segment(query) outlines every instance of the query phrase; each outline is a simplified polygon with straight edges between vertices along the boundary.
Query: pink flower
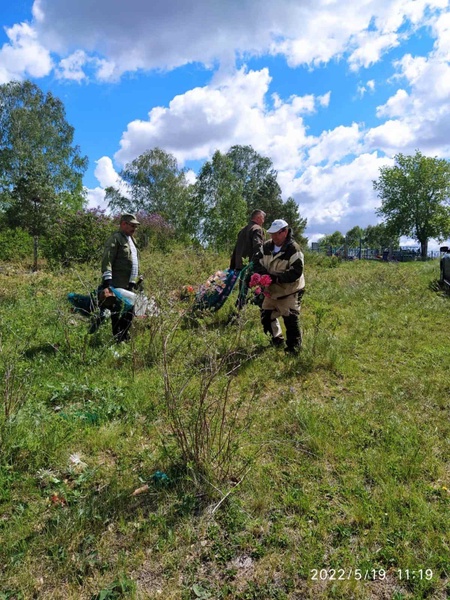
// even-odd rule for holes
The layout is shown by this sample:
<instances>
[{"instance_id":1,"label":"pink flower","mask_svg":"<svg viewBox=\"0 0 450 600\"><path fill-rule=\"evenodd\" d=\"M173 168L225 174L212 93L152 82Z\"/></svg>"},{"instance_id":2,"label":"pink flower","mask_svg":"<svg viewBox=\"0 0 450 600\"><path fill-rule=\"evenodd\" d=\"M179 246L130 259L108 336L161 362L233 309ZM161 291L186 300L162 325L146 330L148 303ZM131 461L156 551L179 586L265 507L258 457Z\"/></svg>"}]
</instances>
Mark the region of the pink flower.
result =
<instances>
[{"instance_id":1,"label":"pink flower","mask_svg":"<svg viewBox=\"0 0 450 600\"><path fill-rule=\"evenodd\" d=\"M270 293L266 291L263 292L263 293L265 297L270 298Z\"/></svg>"},{"instance_id":2,"label":"pink flower","mask_svg":"<svg viewBox=\"0 0 450 600\"><path fill-rule=\"evenodd\" d=\"M260 283L263 287L267 287L271 285L272 281L271 277L269 275L265 274L260 279Z\"/></svg>"},{"instance_id":3,"label":"pink flower","mask_svg":"<svg viewBox=\"0 0 450 600\"><path fill-rule=\"evenodd\" d=\"M254 289L254 293L257 295L261 294L262 290L263 289L259 286Z\"/></svg>"},{"instance_id":4,"label":"pink flower","mask_svg":"<svg viewBox=\"0 0 450 600\"><path fill-rule=\"evenodd\" d=\"M250 287L254 287L260 284L261 278L261 276L257 273L253 273L250 279L249 285Z\"/></svg>"}]
</instances>

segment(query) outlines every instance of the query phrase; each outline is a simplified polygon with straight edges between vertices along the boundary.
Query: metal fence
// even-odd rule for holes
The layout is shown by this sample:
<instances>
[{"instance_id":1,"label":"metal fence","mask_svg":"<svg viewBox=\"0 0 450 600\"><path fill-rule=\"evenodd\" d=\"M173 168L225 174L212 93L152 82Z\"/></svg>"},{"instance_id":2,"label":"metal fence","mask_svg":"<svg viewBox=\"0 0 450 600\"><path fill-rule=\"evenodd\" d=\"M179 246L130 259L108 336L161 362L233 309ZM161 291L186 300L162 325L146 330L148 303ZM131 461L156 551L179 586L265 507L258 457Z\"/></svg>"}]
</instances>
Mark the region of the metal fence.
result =
<instances>
[{"instance_id":1,"label":"metal fence","mask_svg":"<svg viewBox=\"0 0 450 600\"><path fill-rule=\"evenodd\" d=\"M330 256L334 256L350 260L360 259L405 262L421 260L420 248L402 247L396 250L363 248L330 247L323 248L312 247L310 251L324 253ZM432 250L427 252L427 259L437 258L441 255L439 250Z\"/></svg>"}]
</instances>

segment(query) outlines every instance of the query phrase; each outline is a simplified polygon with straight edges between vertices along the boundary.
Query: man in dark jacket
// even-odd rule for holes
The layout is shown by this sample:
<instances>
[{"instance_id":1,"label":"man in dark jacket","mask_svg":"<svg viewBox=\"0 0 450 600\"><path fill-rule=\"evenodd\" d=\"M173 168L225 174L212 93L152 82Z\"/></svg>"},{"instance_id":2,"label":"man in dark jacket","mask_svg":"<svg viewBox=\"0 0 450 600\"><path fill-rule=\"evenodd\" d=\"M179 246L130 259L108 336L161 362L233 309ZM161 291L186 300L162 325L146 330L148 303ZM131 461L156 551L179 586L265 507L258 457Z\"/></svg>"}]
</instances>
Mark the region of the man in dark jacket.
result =
<instances>
[{"instance_id":1,"label":"man in dark jacket","mask_svg":"<svg viewBox=\"0 0 450 600\"><path fill-rule=\"evenodd\" d=\"M249 223L240 230L230 261L230 269L234 269L238 271L242 270L243 266L243 259L253 260L255 256L261 249L264 242L264 236L262 226L266 216L264 211L256 208L251 214ZM241 291L244 286L246 286L246 281L239 279L239 295L236 304L237 309L241 309L244 301Z\"/></svg>"},{"instance_id":2,"label":"man in dark jacket","mask_svg":"<svg viewBox=\"0 0 450 600\"><path fill-rule=\"evenodd\" d=\"M139 223L134 214L122 214L120 221L119 229L106 240L101 267L102 269L103 288L114 287L134 291L138 280L138 271L139 267L137 247L133 235ZM133 317L133 310L123 311L119 309L111 311L112 331L117 342L129 340L129 331Z\"/></svg>"},{"instance_id":3,"label":"man in dark jacket","mask_svg":"<svg viewBox=\"0 0 450 600\"><path fill-rule=\"evenodd\" d=\"M300 305L300 300L305 288L304 267L304 257L299 246L294 240L287 222L281 219L276 219L268 230L272 239L264 244L261 251L255 256L255 272L262 274L267 274L273 279L262 304L261 315L261 320L265 334L270 335L273 346L279 346L284 344L284 339L278 319L282 315L286 330L286 352L297 354L301 346L301 332L299 323Z\"/></svg>"},{"instance_id":4,"label":"man in dark jacket","mask_svg":"<svg viewBox=\"0 0 450 600\"><path fill-rule=\"evenodd\" d=\"M262 227L265 218L265 214L262 210L256 209L251 214L249 223L240 230L230 261L230 269L241 270L243 267L243 259L246 258L252 260L254 256L261 248L264 242L264 239Z\"/></svg>"}]
</instances>

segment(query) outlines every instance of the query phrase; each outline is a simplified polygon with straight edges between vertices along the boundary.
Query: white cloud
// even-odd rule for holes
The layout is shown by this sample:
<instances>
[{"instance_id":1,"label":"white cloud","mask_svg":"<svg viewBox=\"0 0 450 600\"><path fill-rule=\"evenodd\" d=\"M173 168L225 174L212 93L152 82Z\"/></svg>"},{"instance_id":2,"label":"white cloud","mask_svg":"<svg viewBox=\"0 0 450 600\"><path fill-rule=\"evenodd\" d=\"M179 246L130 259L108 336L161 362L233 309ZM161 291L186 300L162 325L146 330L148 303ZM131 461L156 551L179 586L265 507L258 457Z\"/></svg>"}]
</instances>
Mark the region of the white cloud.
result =
<instances>
[{"instance_id":1,"label":"white cloud","mask_svg":"<svg viewBox=\"0 0 450 600\"><path fill-rule=\"evenodd\" d=\"M109 187L113 187L118 190L121 195L125 197L130 197L130 190L128 185L120 176L114 167L111 158L105 156L96 161L96 166L94 174L103 188Z\"/></svg>"},{"instance_id":2,"label":"white cloud","mask_svg":"<svg viewBox=\"0 0 450 600\"><path fill-rule=\"evenodd\" d=\"M97 69L96 76L99 81L113 81L118 78L116 64L112 61L108 61L104 59L97 59L93 62L95 62Z\"/></svg>"},{"instance_id":3,"label":"white cloud","mask_svg":"<svg viewBox=\"0 0 450 600\"><path fill-rule=\"evenodd\" d=\"M104 156L96 161L96 165L94 173L101 186L105 188L110 186L114 187L118 187L119 176L114 167L111 158Z\"/></svg>"},{"instance_id":4,"label":"white cloud","mask_svg":"<svg viewBox=\"0 0 450 600\"><path fill-rule=\"evenodd\" d=\"M271 47L271 53L285 55L290 66L295 67L301 65L317 65L328 62L332 59L341 57L351 46L352 36L368 27L373 15L371 3L355 3L343 1L338 3L330 2L318 2L313 6L298 12L298 23L292 23L293 27L287 27L282 39L273 43Z\"/></svg>"},{"instance_id":5,"label":"white cloud","mask_svg":"<svg viewBox=\"0 0 450 600\"><path fill-rule=\"evenodd\" d=\"M329 92L328 92L322 96L319 96L317 99L320 105L321 106L326 107L330 106L329 105L331 94L330 90Z\"/></svg>"},{"instance_id":6,"label":"white cloud","mask_svg":"<svg viewBox=\"0 0 450 600\"><path fill-rule=\"evenodd\" d=\"M323 162L330 163L338 162L348 155L353 155L358 154L361 150L360 144L362 136L357 124L353 123L350 127L338 126L334 130L323 132L315 144L309 151L309 157L307 163L309 165L319 164Z\"/></svg>"},{"instance_id":7,"label":"white cloud","mask_svg":"<svg viewBox=\"0 0 450 600\"><path fill-rule=\"evenodd\" d=\"M379 61L383 53L399 45L399 36L394 33L383 34L381 35L377 32L370 31L370 32L365 31L357 36L358 40L358 48L349 56L350 69L357 70L361 67L367 68Z\"/></svg>"},{"instance_id":8,"label":"white cloud","mask_svg":"<svg viewBox=\"0 0 450 600\"><path fill-rule=\"evenodd\" d=\"M193 170L189 169L185 172L185 174L186 180L188 184L193 184L196 182L197 178L197 176Z\"/></svg>"},{"instance_id":9,"label":"white cloud","mask_svg":"<svg viewBox=\"0 0 450 600\"><path fill-rule=\"evenodd\" d=\"M431 54L428 58L420 57L414 58L409 55L404 56L402 60L397 62L396 65L399 70L401 76L408 81L409 85L413 88L416 98L424 103L428 103L436 104L448 99L450 94L450 83L449 79L450 71L450 66L448 61L435 54Z\"/></svg>"},{"instance_id":10,"label":"white cloud","mask_svg":"<svg viewBox=\"0 0 450 600\"><path fill-rule=\"evenodd\" d=\"M91 188L85 188L86 193L87 205L87 209L92 209L99 208L104 210L107 209L107 203L105 200L105 190L101 187Z\"/></svg>"},{"instance_id":11,"label":"white cloud","mask_svg":"<svg viewBox=\"0 0 450 600\"><path fill-rule=\"evenodd\" d=\"M96 208L108 209L108 204L105 198L105 188L112 187L117 188L123 196L128 197L128 188L125 182L120 177L113 165L111 158L106 156L104 156L97 160L94 174L101 186L90 189L86 187L87 197L87 204L88 208Z\"/></svg>"},{"instance_id":12,"label":"white cloud","mask_svg":"<svg viewBox=\"0 0 450 600\"><path fill-rule=\"evenodd\" d=\"M403 89L399 89L384 105L377 107L376 113L377 117L381 118L386 117L397 117L405 114L411 108L412 104L411 98L407 92Z\"/></svg>"},{"instance_id":13,"label":"white cloud","mask_svg":"<svg viewBox=\"0 0 450 600\"><path fill-rule=\"evenodd\" d=\"M412 57L411 54L406 54L399 60L394 62L394 65L397 69L399 73L395 77L399 79L405 78L410 85L414 85L420 78L427 67L427 58L422 56Z\"/></svg>"},{"instance_id":14,"label":"white cloud","mask_svg":"<svg viewBox=\"0 0 450 600\"><path fill-rule=\"evenodd\" d=\"M155 0L150 4L144 0L97 0L94 4L89 0L79 0L73 4L56 0L35 0L33 7L33 29L37 34L36 43L48 57L50 51L71 66L80 51L97 64L96 76L101 81L115 81L125 72L155 69L168 70L197 61L211 68L218 61L224 65L233 64L235 56L260 55L267 52L284 55L291 66L324 64L348 55L352 69L365 67L378 61L385 52L423 24L430 22L430 11L444 8L446 0L367 0L357 3L352 0L331 1L327 0L277 0L242 0L238 3L214 0ZM444 20L432 21L441 41L441 51L449 47L444 38L449 24ZM67 68L63 62L58 72L59 76L67 75L69 79L82 80L82 65L77 69ZM24 64L22 70L13 72L24 75L27 71Z\"/></svg>"},{"instance_id":15,"label":"white cloud","mask_svg":"<svg viewBox=\"0 0 450 600\"><path fill-rule=\"evenodd\" d=\"M0 50L0 84L8 82L12 80L19 80L29 76L38 78L47 75L52 69L52 61L49 53L40 43L35 29L26 23L21 23L5 30L9 42L4 44Z\"/></svg>"},{"instance_id":16,"label":"white cloud","mask_svg":"<svg viewBox=\"0 0 450 600\"><path fill-rule=\"evenodd\" d=\"M301 215L308 218L308 229L311 235L317 236L331 233L337 229L344 233L350 229L356 224L365 227L378 221L374 211L379 205L379 201L373 189L372 181L379 176L379 167L390 163L388 159L378 157L376 152L369 154L362 154L347 164L336 164L324 167L313 165L309 166L295 181L296 188L293 194L294 199L298 202Z\"/></svg>"},{"instance_id":17,"label":"white cloud","mask_svg":"<svg viewBox=\"0 0 450 600\"><path fill-rule=\"evenodd\" d=\"M35 0L35 12L41 16L38 26L52 50L62 55L73 48L82 48L106 60L113 68L112 77L117 77L124 72L142 69L171 69L195 61L210 65L218 59L227 61L233 53L248 52L256 53L269 46L274 35L278 35L293 15L298 23L298 14L304 12L304 7L299 9L293 0L281 0L276 6L268 0L243 0L239 3L228 3L217 0L156 0L150 4L143 0L129 0L125 3L120 0L99 0L93 5L90 0L79 0L70 6L57 0Z\"/></svg>"},{"instance_id":18,"label":"white cloud","mask_svg":"<svg viewBox=\"0 0 450 600\"><path fill-rule=\"evenodd\" d=\"M366 137L366 141L369 147L382 149L385 153L391 155L397 150L409 147L416 139L415 133L409 123L399 120L389 120L383 124L368 131Z\"/></svg>"},{"instance_id":19,"label":"white cloud","mask_svg":"<svg viewBox=\"0 0 450 600\"><path fill-rule=\"evenodd\" d=\"M89 59L83 50L78 50L66 58L61 60L58 66L57 73L57 78L77 81L81 81L86 78L83 67Z\"/></svg>"},{"instance_id":20,"label":"white cloud","mask_svg":"<svg viewBox=\"0 0 450 600\"><path fill-rule=\"evenodd\" d=\"M174 98L167 108L157 106L151 110L147 121L137 120L129 123L120 143L121 149L114 155L117 162L122 165L132 160L147 149L158 146L173 154L182 165L187 160L206 159L216 150L226 151L234 144L250 144L259 152L271 156L277 169L299 168L299 153L311 142L307 137L302 115L310 114L329 103L329 93L322 96L292 96L286 101L276 98L271 109L266 101L271 79L268 70L252 71L242 69L233 75L201 88L196 88Z\"/></svg>"},{"instance_id":21,"label":"white cloud","mask_svg":"<svg viewBox=\"0 0 450 600\"><path fill-rule=\"evenodd\" d=\"M368 92L374 93L376 85L374 80L372 79L373 80L368 80L365 85L361 84L357 86L357 93L360 98L361 98Z\"/></svg>"},{"instance_id":22,"label":"white cloud","mask_svg":"<svg viewBox=\"0 0 450 600\"><path fill-rule=\"evenodd\" d=\"M450 58L450 13L446 12L439 15L436 19L433 24L434 31L437 38L435 44L435 50L436 54L444 59L449 60Z\"/></svg>"}]
</instances>

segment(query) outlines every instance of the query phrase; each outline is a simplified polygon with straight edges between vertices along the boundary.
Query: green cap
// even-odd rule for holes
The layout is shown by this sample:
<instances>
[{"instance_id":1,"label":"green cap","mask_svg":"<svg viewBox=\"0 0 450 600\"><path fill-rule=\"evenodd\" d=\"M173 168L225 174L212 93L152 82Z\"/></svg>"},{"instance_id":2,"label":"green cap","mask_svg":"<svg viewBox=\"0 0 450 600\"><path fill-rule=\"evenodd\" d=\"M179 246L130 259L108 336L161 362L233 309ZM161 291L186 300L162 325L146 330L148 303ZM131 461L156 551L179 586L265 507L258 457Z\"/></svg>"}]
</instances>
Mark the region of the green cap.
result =
<instances>
[{"instance_id":1,"label":"green cap","mask_svg":"<svg viewBox=\"0 0 450 600\"><path fill-rule=\"evenodd\" d=\"M136 217L134 214L126 213L121 216L121 222L125 221L126 222L132 224L139 225L140 223L136 218Z\"/></svg>"}]
</instances>

